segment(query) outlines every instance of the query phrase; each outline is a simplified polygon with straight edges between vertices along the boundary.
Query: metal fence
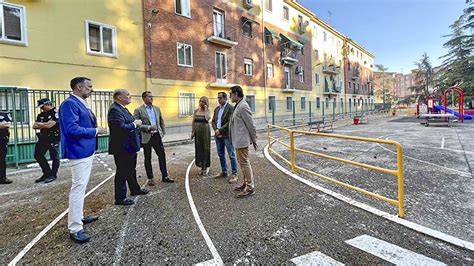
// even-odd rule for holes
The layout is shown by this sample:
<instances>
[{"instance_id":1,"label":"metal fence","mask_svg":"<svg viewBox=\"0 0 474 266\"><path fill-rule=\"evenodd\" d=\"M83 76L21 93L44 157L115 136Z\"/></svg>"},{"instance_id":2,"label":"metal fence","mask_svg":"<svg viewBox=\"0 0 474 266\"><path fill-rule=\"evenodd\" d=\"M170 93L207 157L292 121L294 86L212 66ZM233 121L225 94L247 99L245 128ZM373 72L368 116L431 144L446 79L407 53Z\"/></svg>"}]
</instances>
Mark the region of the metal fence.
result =
<instances>
[{"instance_id":1,"label":"metal fence","mask_svg":"<svg viewBox=\"0 0 474 266\"><path fill-rule=\"evenodd\" d=\"M273 124L281 124L288 119L303 118L307 121L334 121L374 111L376 106L371 102L356 98L345 101L341 98L318 98L310 99L306 97L296 98L288 96L285 100L275 100L274 95L264 99L258 98L254 95L247 95L246 99L249 104L253 114L257 129L265 129L268 123ZM10 130L10 139L7 163L12 164L34 162L34 146L36 142L36 131L32 127L40 110L36 105L37 101L42 98L49 98L57 108L70 94L72 90L34 90L16 87L0 87L0 110L11 112L14 123ZM193 111L199 106L200 96L189 92L184 92L175 97L154 95L154 104L160 107L165 120L167 136L174 136L173 140L186 139L190 136ZM112 97L113 91L95 90L87 100L97 118L98 126L107 127L107 112L113 101ZM132 101L128 108L133 114L133 110L143 104L141 95L132 95ZM108 136L99 136L99 152L106 151L108 147ZM216 96L209 99L211 114L218 105L216 91Z\"/></svg>"}]
</instances>

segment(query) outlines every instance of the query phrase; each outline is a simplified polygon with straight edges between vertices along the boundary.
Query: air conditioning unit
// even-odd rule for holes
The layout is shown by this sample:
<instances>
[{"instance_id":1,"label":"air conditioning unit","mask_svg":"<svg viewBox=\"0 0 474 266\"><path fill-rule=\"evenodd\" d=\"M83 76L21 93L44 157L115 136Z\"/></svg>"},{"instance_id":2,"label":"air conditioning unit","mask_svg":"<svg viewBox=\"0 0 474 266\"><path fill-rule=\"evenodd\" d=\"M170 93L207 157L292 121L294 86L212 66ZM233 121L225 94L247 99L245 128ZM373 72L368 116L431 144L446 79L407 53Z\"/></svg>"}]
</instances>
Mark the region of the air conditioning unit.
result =
<instances>
[{"instance_id":1,"label":"air conditioning unit","mask_svg":"<svg viewBox=\"0 0 474 266\"><path fill-rule=\"evenodd\" d=\"M303 71L303 67L301 66L297 66L295 70L295 73L298 74L302 73Z\"/></svg>"},{"instance_id":2,"label":"air conditioning unit","mask_svg":"<svg viewBox=\"0 0 474 266\"><path fill-rule=\"evenodd\" d=\"M253 5L252 0L243 0L243 2L244 8L249 9L253 7Z\"/></svg>"}]
</instances>

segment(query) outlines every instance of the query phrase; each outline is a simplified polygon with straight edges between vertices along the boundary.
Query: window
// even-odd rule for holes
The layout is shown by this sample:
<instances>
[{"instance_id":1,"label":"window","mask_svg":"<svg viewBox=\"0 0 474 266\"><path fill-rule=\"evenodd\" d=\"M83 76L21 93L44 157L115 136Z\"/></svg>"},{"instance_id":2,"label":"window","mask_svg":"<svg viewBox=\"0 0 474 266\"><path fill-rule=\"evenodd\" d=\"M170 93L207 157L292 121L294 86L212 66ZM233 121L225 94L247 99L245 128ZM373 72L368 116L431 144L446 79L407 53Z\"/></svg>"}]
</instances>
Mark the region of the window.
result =
<instances>
[{"instance_id":1,"label":"window","mask_svg":"<svg viewBox=\"0 0 474 266\"><path fill-rule=\"evenodd\" d=\"M288 111L292 111L293 109L293 101L292 97L286 97L286 110Z\"/></svg>"},{"instance_id":2,"label":"window","mask_svg":"<svg viewBox=\"0 0 474 266\"><path fill-rule=\"evenodd\" d=\"M274 78L273 64L268 63L266 67L267 73L267 78Z\"/></svg>"},{"instance_id":3,"label":"window","mask_svg":"<svg viewBox=\"0 0 474 266\"><path fill-rule=\"evenodd\" d=\"M246 102L248 103L252 113L255 113L256 109L256 102L255 95L246 95L245 98Z\"/></svg>"},{"instance_id":4,"label":"window","mask_svg":"<svg viewBox=\"0 0 474 266\"><path fill-rule=\"evenodd\" d=\"M319 61L319 52L316 48L315 50L315 60L318 61Z\"/></svg>"},{"instance_id":5,"label":"window","mask_svg":"<svg viewBox=\"0 0 474 266\"><path fill-rule=\"evenodd\" d=\"M283 6L283 20L288 21L289 21L289 8L287 6Z\"/></svg>"},{"instance_id":6,"label":"window","mask_svg":"<svg viewBox=\"0 0 474 266\"><path fill-rule=\"evenodd\" d=\"M268 99L269 107L268 109L271 111L273 111L275 109L276 112L276 98L275 96L269 96L269 101ZM275 108L273 108L274 106Z\"/></svg>"},{"instance_id":7,"label":"window","mask_svg":"<svg viewBox=\"0 0 474 266\"><path fill-rule=\"evenodd\" d=\"M243 24L243 35L247 37L252 37L252 22L250 20L246 20Z\"/></svg>"},{"instance_id":8,"label":"window","mask_svg":"<svg viewBox=\"0 0 474 266\"><path fill-rule=\"evenodd\" d=\"M323 41L326 42L327 40L327 35L326 31L323 31Z\"/></svg>"},{"instance_id":9,"label":"window","mask_svg":"<svg viewBox=\"0 0 474 266\"><path fill-rule=\"evenodd\" d=\"M179 116L181 117L188 116L192 116L194 112L195 108L195 93L181 93L180 91L179 96Z\"/></svg>"},{"instance_id":10,"label":"window","mask_svg":"<svg viewBox=\"0 0 474 266\"><path fill-rule=\"evenodd\" d=\"M86 26L87 48L87 53L96 55L111 56L115 57L117 54L116 32L116 28L113 26L98 23L90 21L86 21Z\"/></svg>"},{"instance_id":11,"label":"window","mask_svg":"<svg viewBox=\"0 0 474 266\"><path fill-rule=\"evenodd\" d=\"M348 87L350 90L351 86L351 82L348 82Z\"/></svg>"},{"instance_id":12,"label":"window","mask_svg":"<svg viewBox=\"0 0 474 266\"><path fill-rule=\"evenodd\" d=\"M298 15L298 30L300 33L304 32L303 17L300 15Z\"/></svg>"},{"instance_id":13,"label":"window","mask_svg":"<svg viewBox=\"0 0 474 266\"><path fill-rule=\"evenodd\" d=\"M304 83L304 70L301 70L300 74L299 72L299 79L300 83Z\"/></svg>"},{"instance_id":14,"label":"window","mask_svg":"<svg viewBox=\"0 0 474 266\"><path fill-rule=\"evenodd\" d=\"M335 40L334 36L331 36L331 46L334 46L335 44Z\"/></svg>"},{"instance_id":15,"label":"window","mask_svg":"<svg viewBox=\"0 0 474 266\"><path fill-rule=\"evenodd\" d=\"M183 16L190 17L190 0L175 0L175 13Z\"/></svg>"},{"instance_id":16,"label":"window","mask_svg":"<svg viewBox=\"0 0 474 266\"><path fill-rule=\"evenodd\" d=\"M316 108L319 109L320 109L321 105L320 101L320 97L317 97L316 100Z\"/></svg>"},{"instance_id":17,"label":"window","mask_svg":"<svg viewBox=\"0 0 474 266\"><path fill-rule=\"evenodd\" d=\"M265 38L265 44L273 45L273 37L271 35L267 35L266 33Z\"/></svg>"},{"instance_id":18,"label":"window","mask_svg":"<svg viewBox=\"0 0 474 266\"><path fill-rule=\"evenodd\" d=\"M244 58L244 74L250 76L253 74L253 61L252 59Z\"/></svg>"},{"instance_id":19,"label":"window","mask_svg":"<svg viewBox=\"0 0 474 266\"><path fill-rule=\"evenodd\" d=\"M193 67L192 58L192 46L187 44L177 42L177 57L178 65L181 66Z\"/></svg>"},{"instance_id":20,"label":"window","mask_svg":"<svg viewBox=\"0 0 474 266\"><path fill-rule=\"evenodd\" d=\"M214 36L225 38L225 30L224 17L224 13L218 10L214 9L213 12L213 26Z\"/></svg>"},{"instance_id":21,"label":"window","mask_svg":"<svg viewBox=\"0 0 474 266\"><path fill-rule=\"evenodd\" d=\"M319 38L318 37L318 32L316 24L313 28L313 34L315 39Z\"/></svg>"},{"instance_id":22,"label":"window","mask_svg":"<svg viewBox=\"0 0 474 266\"><path fill-rule=\"evenodd\" d=\"M222 84L226 84L227 82L227 64L226 55L225 53L217 52L216 53L215 61L216 73L216 82Z\"/></svg>"},{"instance_id":23,"label":"window","mask_svg":"<svg viewBox=\"0 0 474 266\"><path fill-rule=\"evenodd\" d=\"M348 103L349 107L349 109L352 105L351 99L349 99L349 105Z\"/></svg>"},{"instance_id":24,"label":"window","mask_svg":"<svg viewBox=\"0 0 474 266\"><path fill-rule=\"evenodd\" d=\"M315 83L319 85L320 83L320 77L319 73L315 73Z\"/></svg>"},{"instance_id":25,"label":"window","mask_svg":"<svg viewBox=\"0 0 474 266\"><path fill-rule=\"evenodd\" d=\"M0 2L0 41L15 44L27 44L26 31L26 24L25 7L6 3Z\"/></svg>"},{"instance_id":26,"label":"window","mask_svg":"<svg viewBox=\"0 0 474 266\"><path fill-rule=\"evenodd\" d=\"M306 110L306 97L301 97L301 110Z\"/></svg>"},{"instance_id":27,"label":"window","mask_svg":"<svg viewBox=\"0 0 474 266\"><path fill-rule=\"evenodd\" d=\"M325 108L328 109L329 107L329 98L326 97L325 100Z\"/></svg>"},{"instance_id":28,"label":"window","mask_svg":"<svg viewBox=\"0 0 474 266\"><path fill-rule=\"evenodd\" d=\"M265 9L268 11L272 12L272 0L264 0L265 2Z\"/></svg>"}]
</instances>

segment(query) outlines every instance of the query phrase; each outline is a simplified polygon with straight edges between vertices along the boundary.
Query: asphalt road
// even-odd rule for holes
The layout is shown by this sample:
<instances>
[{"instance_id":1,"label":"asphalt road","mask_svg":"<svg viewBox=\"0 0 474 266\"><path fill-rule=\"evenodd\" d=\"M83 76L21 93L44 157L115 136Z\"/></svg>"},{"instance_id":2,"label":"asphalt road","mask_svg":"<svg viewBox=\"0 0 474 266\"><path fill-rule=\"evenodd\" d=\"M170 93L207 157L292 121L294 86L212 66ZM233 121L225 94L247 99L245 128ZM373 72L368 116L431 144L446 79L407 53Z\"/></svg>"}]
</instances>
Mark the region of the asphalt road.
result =
<instances>
[{"instance_id":1,"label":"asphalt road","mask_svg":"<svg viewBox=\"0 0 474 266\"><path fill-rule=\"evenodd\" d=\"M210 239L224 263L289 263L298 261L297 257L311 254L308 261L314 261L316 254L320 260L330 258L344 264L391 264L405 258L411 261L416 257L422 262L456 264L473 264L474 256L472 252L422 234L338 200L295 180L280 171L266 159L261 149L250 154L256 180L256 194L249 198L239 199L235 197L234 184L228 184L225 179L198 176L199 169L192 166L189 178L193 201ZM68 237L65 218L61 220L18 262L41 264L65 263L147 263L193 264L208 261L214 258L195 220L185 190L186 169L194 158L194 145L188 144L166 148L170 174L178 181L172 184L159 182L148 195L136 197L137 204L127 207L113 205L113 181L107 181L86 199L85 213L100 215L99 221L85 226L92 238L91 242L81 245L73 243ZM14 181L13 186L0 186L0 264L9 263L34 237L67 208L67 199L70 183L70 174L66 162L61 168L61 177L50 185L34 184L33 180L38 177L38 171L23 173L11 177ZM469 187L472 177L451 173L446 169L433 171L446 177L446 182L437 184L439 177L427 172L431 167L406 160L407 204L407 218L438 230L471 240L473 228L468 216L472 217L472 192ZM393 155L377 146L353 146L332 142L320 143L301 138L297 144L331 153L390 166ZM415 144L421 146L427 132L419 132L422 140L414 138L409 143L398 123L369 124L358 127L351 126L340 129L339 133L377 137L383 136L402 141L408 156L429 156L419 147L410 147ZM392 193L394 184L377 176L323 162L300 157L301 162L325 173L335 175L343 179L359 180L361 176L369 179L358 185L374 186L380 193ZM114 173L113 158L106 155L100 155L95 159L89 190ZM306 175L310 180L396 215L396 208L331 185ZM469 167L454 155L455 164L432 161L462 172L469 172ZM218 157L213 149L211 175L219 173ZM472 128L463 129L455 128L462 143ZM141 153L137 173L144 176ZM445 148L458 149L455 145L445 139ZM375 241L382 250L374 251L369 241ZM260 134L259 146L264 146L266 134ZM440 127L430 135L439 137ZM441 195L437 188L449 187ZM155 159L154 167L156 173L160 171ZM463 212L464 217L448 217ZM145 184L147 179L141 176L140 183ZM408 187L408 183L413 183L417 190ZM427 183L426 178L432 178L433 182ZM446 136L453 132L446 130Z\"/></svg>"}]
</instances>

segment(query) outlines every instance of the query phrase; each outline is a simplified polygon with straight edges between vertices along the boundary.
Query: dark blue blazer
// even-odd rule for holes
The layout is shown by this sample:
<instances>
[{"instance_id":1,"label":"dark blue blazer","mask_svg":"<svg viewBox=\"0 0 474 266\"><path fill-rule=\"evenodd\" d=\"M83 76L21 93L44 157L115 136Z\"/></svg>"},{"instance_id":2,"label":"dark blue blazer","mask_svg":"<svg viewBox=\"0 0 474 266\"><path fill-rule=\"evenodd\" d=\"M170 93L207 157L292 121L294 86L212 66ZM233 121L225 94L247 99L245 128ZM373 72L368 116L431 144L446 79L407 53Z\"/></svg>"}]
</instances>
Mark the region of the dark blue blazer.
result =
<instances>
[{"instance_id":1,"label":"dark blue blazer","mask_svg":"<svg viewBox=\"0 0 474 266\"><path fill-rule=\"evenodd\" d=\"M97 136L96 132L97 123L95 115L78 99L72 95L62 103L59 109L59 120L61 141L62 157L70 159L79 159L88 157L94 154L97 147Z\"/></svg>"},{"instance_id":2,"label":"dark blue blazer","mask_svg":"<svg viewBox=\"0 0 474 266\"><path fill-rule=\"evenodd\" d=\"M133 123L135 119L130 112L119 104L114 102L111 106L108 112L108 123L110 131L109 142L109 154L121 154L125 153L130 154L138 152L140 150L139 129Z\"/></svg>"}]
</instances>

